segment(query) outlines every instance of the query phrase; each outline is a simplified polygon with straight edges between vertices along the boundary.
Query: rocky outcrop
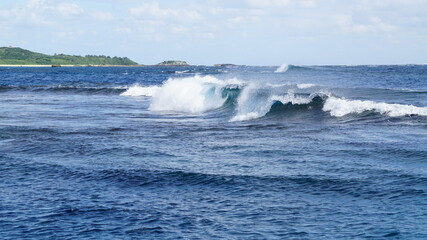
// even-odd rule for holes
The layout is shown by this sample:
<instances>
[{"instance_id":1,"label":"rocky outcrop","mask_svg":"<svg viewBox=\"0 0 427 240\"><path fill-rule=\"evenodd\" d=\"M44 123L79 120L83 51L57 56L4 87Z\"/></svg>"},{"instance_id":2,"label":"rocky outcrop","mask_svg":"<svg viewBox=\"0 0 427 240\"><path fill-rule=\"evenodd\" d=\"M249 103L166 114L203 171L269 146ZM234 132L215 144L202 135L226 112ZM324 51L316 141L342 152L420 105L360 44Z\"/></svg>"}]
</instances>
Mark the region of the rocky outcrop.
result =
<instances>
[{"instance_id":1,"label":"rocky outcrop","mask_svg":"<svg viewBox=\"0 0 427 240\"><path fill-rule=\"evenodd\" d=\"M157 66L189 66L189 64L188 63L184 61L168 60L169 61L164 61L158 64L155 65Z\"/></svg>"},{"instance_id":2,"label":"rocky outcrop","mask_svg":"<svg viewBox=\"0 0 427 240\"><path fill-rule=\"evenodd\" d=\"M215 67L233 67L238 66L238 65L226 63L221 63L223 64L214 64Z\"/></svg>"}]
</instances>

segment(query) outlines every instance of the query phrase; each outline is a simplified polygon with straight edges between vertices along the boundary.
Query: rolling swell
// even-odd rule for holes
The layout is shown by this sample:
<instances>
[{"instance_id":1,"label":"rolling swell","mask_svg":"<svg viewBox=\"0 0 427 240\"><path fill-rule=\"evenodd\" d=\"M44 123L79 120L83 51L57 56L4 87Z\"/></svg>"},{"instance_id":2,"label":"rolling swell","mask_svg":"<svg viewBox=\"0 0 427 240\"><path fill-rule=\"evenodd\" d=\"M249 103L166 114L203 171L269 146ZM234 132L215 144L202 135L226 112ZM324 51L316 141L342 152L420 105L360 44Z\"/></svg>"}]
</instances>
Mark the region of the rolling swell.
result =
<instances>
[{"instance_id":1,"label":"rolling swell","mask_svg":"<svg viewBox=\"0 0 427 240\"><path fill-rule=\"evenodd\" d=\"M275 67L255 67L217 68L229 72L218 75L193 77L186 67L156 68L152 67L130 68L112 68L14 69L0 77L2 106L0 110L0 231L6 239L109 239L113 238L164 239L354 239L362 238L379 239L426 239L426 173L425 169L427 118L422 115L427 103L425 65L409 75L395 74L406 70L400 66L390 74L365 74L368 67L322 67L305 70L288 70L282 74L274 73ZM115 92L111 95L92 95L97 93L77 93L70 89L32 91L30 85L35 88L60 86L120 88L124 92ZM165 100L164 104L173 107L164 112L149 108L154 99ZM258 117L243 121L229 122L235 115L254 112ZM193 106L201 107L198 113L186 111ZM233 83L232 77L243 79ZM9 85L23 86L21 90Z\"/></svg>"},{"instance_id":2,"label":"rolling swell","mask_svg":"<svg viewBox=\"0 0 427 240\"><path fill-rule=\"evenodd\" d=\"M82 86L64 85L30 86L0 85L0 92L25 92L59 94L106 95L118 95L134 97L142 96L151 97L151 103L149 107L151 111L187 114L199 114L212 111L227 111L220 116L232 121L244 121L262 118L275 119L298 118L302 119L308 117L313 119L336 118L346 121L363 120L385 121L391 118L398 121L405 121L409 117L415 117L417 121L424 121L427 114L427 107L422 107L405 104L380 102L367 100L349 99L338 96L330 92L324 93L320 88L313 84L284 84L280 85L268 84L259 85L235 79L222 80L209 75L203 76L196 75L182 78L170 78L161 85L145 86L136 84L130 87L110 86ZM391 92L387 90L375 89L376 94L401 94L411 95L416 94L424 94L425 90L397 91ZM292 69L291 65L285 66Z\"/></svg>"},{"instance_id":3,"label":"rolling swell","mask_svg":"<svg viewBox=\"0 0 427 240\"><path fill-rule=\"evenodd\" d=\"M403 174L395 171L366 169L364 173L371 172L378 177L368 179L362 178L339 178L331 176L317 175L285 175L273 176L215 174L174 170L125 169L104 169L72 168L54 164L15 161L9 160L3 162L1 169L5 174L24 175L26 171L32 173L32 181L36 185L46 177L53 179L71 180L75 182L89 182L98 187L115 185L120 188L130 189L137 188L151 188L156 189L164 187L207 187L223 191L240 192L248 189L252 190L267 190L280 191L295 191L318 195L329 195L338 194L367 199L376 198L403 199L412 196L424 197L427 192L421 188L427 179L415 174ZM414 186L411 188L399 186L400 184ZM20 172L15 172L19 165ZM394 179L400 180L394 183ZM383 182L385 178L389 180Z\"/></svg>"},{"instance_id":4,"label":"rolling swell","mask_svg":"<svg viewBox=\"0 0 427 240\"><path fill-rule=\"evenodd\" d=\"M118 95L122 93L126 90L126 87L95 87L77 86L73 86L60 85L56 86L0 86L0 92L27 92L42 93L65 94L75 94L98 95L104 95L102 94L111 95Z\"/></svg>"},{"instance_id":5,"label":"rolling swell","mask_svg":"<svg viewBox=\"0 0 427 240\"><path fill-rule=\"evenodd\" d=\"M137 170L105 170L92 172L80 173L73 172L73 175L96 181L104 181L118 184L122 187L172 187L207 186L215 188L225 188L232 191L237 191L243 189L262 189L268 186L270 190L282 191L285 190L297 190L309 193L328 194L336 194L349 195L368 199L385 197L387 198L408 197L408 195L425 196L426 192L415 187L422 184L426 179L418 176L406 175L405 179L413 185L414 189L399 190L399 186L394 186L376 183L378 179L369 180L367 179L345 179L326 176L306 176L302 175L298 176L261 176L239 175L229 175L213 174L179 171L169 171L147 170L139 169ZM390 172L386 174L392 179L395 173Z\"/></svg>"}]
</instances>

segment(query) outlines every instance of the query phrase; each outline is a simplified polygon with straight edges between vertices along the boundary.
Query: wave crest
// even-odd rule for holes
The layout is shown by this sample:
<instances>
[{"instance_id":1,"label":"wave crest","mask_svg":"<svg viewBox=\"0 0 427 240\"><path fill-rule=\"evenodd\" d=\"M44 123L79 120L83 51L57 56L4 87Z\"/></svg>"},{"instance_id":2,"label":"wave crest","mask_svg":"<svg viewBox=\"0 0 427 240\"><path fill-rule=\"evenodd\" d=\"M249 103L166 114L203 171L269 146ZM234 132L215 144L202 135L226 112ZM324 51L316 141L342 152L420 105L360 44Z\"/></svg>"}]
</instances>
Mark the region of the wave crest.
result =
<instances>
[{"instance_id":1,"label":"wave crest","mask_svg":"<svg viewBox=\"0 0 427 240\"><path fill-rule=\"evenodd\" d=\"M261 88L253 84L252 86L245 88L242 92L237 101L237 114L229 121L244 121L259 118L264 116L272 110L273 106L277 103L279 103L283 105L287 104L296 105L302 105L311 103L315 97L320 95L318 93L310 94L300 94L293 92L295 90L289 89L285 95L280 95L272 94L272 89L266 88Z\"/></svg>"},{"instance_id":2,"label":"wave crest","mask_svg":"<svg viewBox=\"0 0 427 240\"><path fill-rule=\"evenodd\" d=\"M196 114L219 108L224 105L228 97L225 93L224 89L229 88L234 88L242 83L235 79L224 81L211 76L201 76L197 75L193 77L183 78L172 78L166 81L156 92L153 96L149 109L153 111L157 111L176 112Z\"/></svg>"},{"instance_id":3,"label":"wave crest","mask_svg":"<svg viewBox=\"0 0 427 240\"><path fill-rule=\"evenodd\" d=\"M230 121L245 121L265 117L284 116L299 116L303 118L315 114L322 117L329 116L338 118L351 114L359 115L368 112L372 112L390 117L398 117L412 115L427 116L427 107L420 107L402 104L356 100L350 100L332 95L332 93L324 93L314 84L305 83L297 84L284 84L280 85L242 82L236 79L222 80L209 75L204 76L196 75L191 77L181 78L170 78L160 86L147 86L133 85L120 95L125 96L146 96L152 99L148 110L159 112L198 114L217 109L229 114L233 111Z\"/></svg>"},{"instance_id":4,"label":"wave crest","mask_svg":"<svg viewBox=\"0 0 427 240\"><path fill-rule=\"evenodd\" d=\"M124 96L130 96L134 97L143 96L151 97L155 95L156 93L160 88L159 86L149 86L145 87L141 86L138 84L136 84L129 88L124 92L119 95Z\"/></svg>"},{"instance_id":5,"label":"wave crest","mask_svg":"<svg viewBox=\"0 0 427 240\"><path fill-rule=\"evenodd\" d=\"M275 71L275 73L281 73L285 72L289 69L289 65L287 64L282 64L282 65L278 67Z\"/></svg>"},{"instance_id":6,"label":"wave crest","mask_svg":"<svg viewBox=\"0 0 427 240\"><path fill-rule=\"evenodd\" d=\"M427 116L427 107L418 107L411 105L397 104L393 104L381 102L368 101L356 100L348 100L343 98L339 98L330 96L325 103L323 107L323 111L329 112L332 116L339 117L354 113L356 114L360 114L367 111L372 111L392 117L396 117L408 115L414 115Z\"/></svg>"}]
</instances>

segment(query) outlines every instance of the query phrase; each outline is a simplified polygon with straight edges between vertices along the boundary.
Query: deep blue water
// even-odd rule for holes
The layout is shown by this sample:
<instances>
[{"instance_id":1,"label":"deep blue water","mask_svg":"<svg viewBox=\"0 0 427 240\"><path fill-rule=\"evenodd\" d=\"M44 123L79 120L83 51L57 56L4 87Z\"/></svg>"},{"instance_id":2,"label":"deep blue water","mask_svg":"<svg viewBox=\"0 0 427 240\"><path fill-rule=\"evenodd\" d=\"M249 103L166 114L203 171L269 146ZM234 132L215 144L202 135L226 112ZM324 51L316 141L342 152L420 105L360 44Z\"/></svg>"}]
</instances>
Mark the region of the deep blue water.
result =
<instances>
[{"instance_id":1,"label":"deep blue water","mask_svg":"<svg viewBox=\"0 0 427 240\"><path fill-rule=\"evenodd\" d=\"M276 67L148 67L122 68L0 68L0 239L427 239L427 66L418 65L398 66L291 66Z\"/></svg>"}]
</instances>

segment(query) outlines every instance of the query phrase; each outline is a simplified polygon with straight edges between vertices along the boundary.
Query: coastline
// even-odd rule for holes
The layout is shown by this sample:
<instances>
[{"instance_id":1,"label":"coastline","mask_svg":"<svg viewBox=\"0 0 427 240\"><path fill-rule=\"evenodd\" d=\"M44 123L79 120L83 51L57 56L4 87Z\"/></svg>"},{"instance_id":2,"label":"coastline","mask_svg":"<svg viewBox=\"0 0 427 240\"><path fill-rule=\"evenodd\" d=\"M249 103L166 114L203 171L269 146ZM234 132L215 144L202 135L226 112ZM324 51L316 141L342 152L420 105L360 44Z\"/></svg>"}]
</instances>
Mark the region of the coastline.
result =
<instances>
[{"instance_id":1,"label":"coastline","mask_svg":"<svg viewBox=\"0 0 427 240\"><path fill-rule=\"evenodd\" d=\"M0 67L142 67L146 65L59 65L61 66L53 65L10 65L0 64Z\"/></svg>"},{"instance_id":2,"label":"coastline","mask_svg":"<svg viewBox=\"0 0 427 240\"><path fill-rule=\"evenodd\" d=\"M0 67L52 67L52 65L0 65Z\"/></svg>"},{"instance_id":3,"label":"coastline","mask_svg":"<svg viewBox=\"0 0 427 240\"><path fill-rule=\"evenodd\" d=\"M141 65L143 64L135 65L14 65L0 64L0 67L185 67L198 66L196 65L151 65Z\"/></svg>"}]
</instances>

